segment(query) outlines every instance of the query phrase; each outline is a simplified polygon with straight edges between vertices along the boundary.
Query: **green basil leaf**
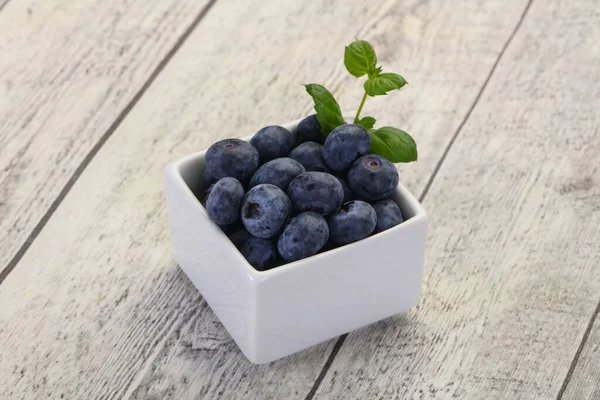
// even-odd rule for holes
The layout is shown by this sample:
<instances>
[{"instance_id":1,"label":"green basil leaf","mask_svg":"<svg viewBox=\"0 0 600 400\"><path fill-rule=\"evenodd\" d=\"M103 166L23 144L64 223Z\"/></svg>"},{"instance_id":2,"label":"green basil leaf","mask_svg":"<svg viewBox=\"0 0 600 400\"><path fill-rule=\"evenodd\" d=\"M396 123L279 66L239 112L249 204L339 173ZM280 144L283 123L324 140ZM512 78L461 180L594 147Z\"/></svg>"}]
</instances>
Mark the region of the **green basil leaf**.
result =
<instances>
[{"instance_id":1,"label":"green basil leaf","mask_svg":"<svg viewBox=\"0 0 600 400\"><path fill-rule=\"evenodd\" d=\"M314 108L317 113L317 119L321 128L323 135L327 136L333 129L346 123L342 116L342 113L338 103L333 96L324 86L317 84L308 84L304 86L313 99L314 103Z\"/></svg>"},{"instance_id":2,"label":"green basil leaf","mask_svg":"<svg viewBox=\"0 0 600 400\"><path fill-rule=\"evenodd\" d=\"M375 118L368 116L366 116L357 121L354 122L359 125L360 125L366 129L368 130L374 127L376 120Z\"/></svg>"},{"instance_id":3,"label":"green basil leaf","mask_svg":"<svg viewBox=\"0 0 600 400\"><path fill-rule=\"evenodd\" d=\"M377 154L382 156L394 163L404 163L416 161L418 157L417 145L412 137L408 133L396 128L387 126L371 131L371 153Z\"/></svg>"},{"instance_id":4,"label":"green basil leaf","mask_svg":"<svg viewBox=\"0 0 600 400\"><path fill-rule=\"evenodd\" d=\"M344 60L344 64L349 73L358 78L367 74L370 76L376 71L377 58L374 49L369 42L362 40L356 40L356 41L345 47Z\"/></svg>"},{"instance_id":5,"label":"green basil leaf","mask_svg":"<svg viewBox=\"0 0 600 400\"><path fill-rule=\"evenodd\" d=\"M407 84L406 80L401 76L397 74L393 73L382 73L377 76L369 78L364 84L364 88L366 93L370 96L385 95L390 91L400 89Z\"/></svg>"}]
</instances>

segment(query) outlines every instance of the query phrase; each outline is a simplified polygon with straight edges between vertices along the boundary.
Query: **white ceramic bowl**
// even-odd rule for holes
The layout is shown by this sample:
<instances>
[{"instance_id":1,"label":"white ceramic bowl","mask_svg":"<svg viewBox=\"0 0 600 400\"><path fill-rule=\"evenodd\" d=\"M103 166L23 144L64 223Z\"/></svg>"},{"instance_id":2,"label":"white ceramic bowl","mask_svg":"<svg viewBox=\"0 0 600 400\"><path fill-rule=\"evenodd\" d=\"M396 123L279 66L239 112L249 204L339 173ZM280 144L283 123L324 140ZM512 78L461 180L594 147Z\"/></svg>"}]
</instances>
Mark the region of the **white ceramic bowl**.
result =
<instances>
[{"instance_id":1,"label":"white ceramic bowl","mask_svg":"<svg viewBox=\"0 0 600 400\"><path fill-rule=\"evenodd\" d=\"M204 152L199 152L169 164L165 170L165 186L170 234L175 259L199 291L245 355L253 364L267 363L406 310L416 304L420 296L426 234L427 216L419 203L407 189L399 185L393 197L400 207L406 221L395 227L358 242L263 272L256 271L244 258L217 225L210 221L204 208L193 193L202 193L200 176L204 169ZM283 126L294 132L297 121Z\"/></svg>"}]
</instances>

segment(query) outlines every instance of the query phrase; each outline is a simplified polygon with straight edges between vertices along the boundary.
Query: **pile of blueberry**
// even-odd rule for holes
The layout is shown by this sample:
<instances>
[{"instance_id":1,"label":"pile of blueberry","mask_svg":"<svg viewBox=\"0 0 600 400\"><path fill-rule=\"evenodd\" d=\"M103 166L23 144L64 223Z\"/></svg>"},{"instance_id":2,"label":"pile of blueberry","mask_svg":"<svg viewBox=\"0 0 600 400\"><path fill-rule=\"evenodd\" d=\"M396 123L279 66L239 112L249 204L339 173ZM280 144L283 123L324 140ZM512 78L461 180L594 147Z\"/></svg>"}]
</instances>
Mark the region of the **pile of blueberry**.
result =
<instances>
[{"instance_id":1,"label":"pile of blueberry","mask_svg":"<svg viewBox=\"0 0 600 400\"><path fill-rule=\"evenodd\" d=\"M312 256L319 252L357 241L401 223L404 219L398 206L390 197L397 187L399 178L395 165L380 155L370 154L371 136L361 125L348 124L337 127L325 139L314 114L300 121L295 134L280 126L268 126L258 131L249 142L238 139L225 139L214 144L206 151L205 162L206 166L202 178L205 191L202 201L211 220L222 228L251 265L261 271L280 265Z\"/></svg>"}]
</instances>

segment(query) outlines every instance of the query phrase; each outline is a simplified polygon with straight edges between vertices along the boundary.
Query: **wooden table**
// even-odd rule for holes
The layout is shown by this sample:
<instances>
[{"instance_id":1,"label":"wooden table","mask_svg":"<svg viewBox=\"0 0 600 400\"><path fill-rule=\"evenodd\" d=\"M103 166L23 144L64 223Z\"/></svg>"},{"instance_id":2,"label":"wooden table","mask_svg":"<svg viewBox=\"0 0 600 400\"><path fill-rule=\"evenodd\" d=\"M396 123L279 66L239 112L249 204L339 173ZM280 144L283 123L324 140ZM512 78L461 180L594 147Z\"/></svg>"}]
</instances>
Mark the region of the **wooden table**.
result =
<instances>
[{"instance_id":1,"label":"wooden table","mask_svg":"<svg viewBox=\"0 0 600 400\"><path fill-rule=\"evenodd\" d=\"M307 2L267 0L0 0L0 399L600 399L600 111L600 9L596 0L468 0L457 2L434 0L318 0ZM344 109L357 108L362 86L343 69L343 47L356 36L372 41L383 65L406 76L411 85L401 93L369 100L364 111L386 124L402 127L414 135L420 147L420 162L399 166L402 182L420 197L430 217L422 300L414 309L268 365L254 366L244 358L205 302L171 258L161 172L166 162L206 147L219 138L248 136L264 125L289 121L309 114L313 105L299 83L324 82L338 97Z\"/></svg>"}]
</instances>

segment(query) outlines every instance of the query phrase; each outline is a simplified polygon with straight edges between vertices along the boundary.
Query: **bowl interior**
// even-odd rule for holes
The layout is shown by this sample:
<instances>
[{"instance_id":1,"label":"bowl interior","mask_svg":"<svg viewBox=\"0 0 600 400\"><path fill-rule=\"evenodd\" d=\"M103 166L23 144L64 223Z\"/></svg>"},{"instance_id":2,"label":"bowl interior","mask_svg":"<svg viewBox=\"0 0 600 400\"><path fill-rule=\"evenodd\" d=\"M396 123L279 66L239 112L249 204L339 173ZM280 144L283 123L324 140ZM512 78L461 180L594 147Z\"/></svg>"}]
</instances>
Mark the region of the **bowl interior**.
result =
<instances>
[{"instance_id":1,"label":"bowl interior","mask_svg":"<svg viewBox=\"0 0 600 400\"><path fill-rule=\"evenodd\" d=\"M205 168L205 163L204 159L205 151L203 151L189 156L182 160L177 166L177 170L186 185L197 198L200 202L203 200L205 188L203 186L201 177Z\"/></svg>"},{"instance_id":2,"label":"bowl interior","mask_svg":"<svg viewBox=\"0 0 600 400\"><path fill-rule=\"evenodd\" d=\"M174 163L175 169L183 181L190 191L189 195L194 196L199 207L203 207L201 202L204 198L204 192L206 188L203 187L201 178L205 168L205 156L206 150L185 157ZM417 216L425 217L425 213L418 201L402 184L399 184L395 192L391 197L398 205L404 218L404 222L382 233L391 233L391 231L398 229L402 229L407 221ZM299 121L295 121L281 126L289 130L295 134L297 125ZM248 268L254 273L267 274L276 270L280 271L282 267L277 268L270 270L260 272L256 270L248 264ZM240 138L248 142L251 138L251 136ZM290 266L290 264L296 264L297 262L285 264L283 267ZM370 237L379 236L377 234Z\"/></svg>"}]
</instances>

